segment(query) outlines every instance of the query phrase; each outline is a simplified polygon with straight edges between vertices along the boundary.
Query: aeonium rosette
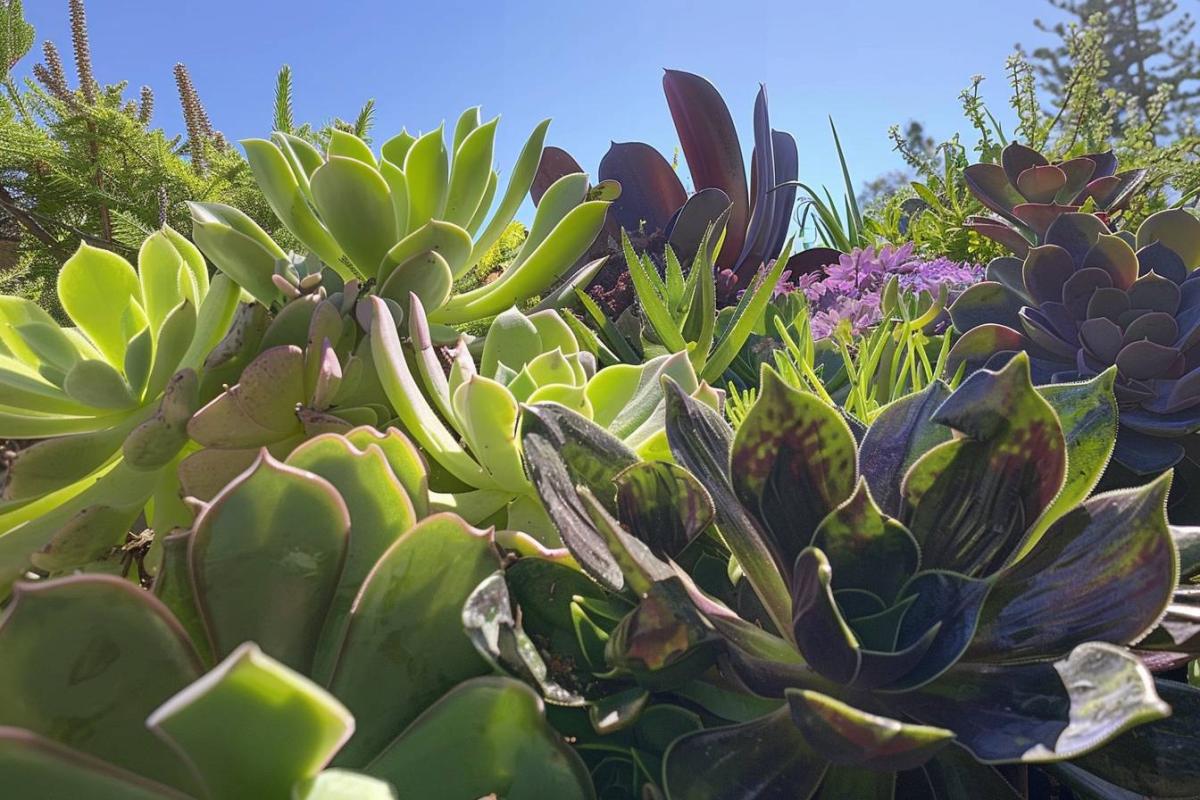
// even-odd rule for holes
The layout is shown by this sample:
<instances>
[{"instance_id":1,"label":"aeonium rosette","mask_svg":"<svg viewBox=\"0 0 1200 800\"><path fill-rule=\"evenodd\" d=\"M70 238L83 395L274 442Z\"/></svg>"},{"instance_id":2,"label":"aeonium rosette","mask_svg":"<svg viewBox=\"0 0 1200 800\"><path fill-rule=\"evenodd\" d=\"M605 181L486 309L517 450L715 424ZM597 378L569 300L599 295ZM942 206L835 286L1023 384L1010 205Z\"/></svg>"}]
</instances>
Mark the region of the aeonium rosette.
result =
<instances>
[{"instance_id":1,"label":"aeonium rosette","mask_svg":"<svg viewBox=\"0 0 1200 800\"><path fill-rule=\"evenodd\" d=\"M1180 439L1200 430L1200 283L1195 279L1200 261L1200 221L1182 208L1155 213L1144 221L1135 235L1124 232L1113 234L1097 215L1064 213L1050 226L1043 245L1031 248L1024 260L1001 257L988 266L991 279L967 290L949 310L956 328L964 334L951 353L948 370L954 371L959 363L997 365L1014 352L1027 351L1036 383L1061 382L1090 378L1115 364L1118 373L1114 389L1121 408L1122 431L1115 458L1141 475L1157 472L1179 462L1185 451Z\"/></svg>"},{"instance_id":2,"label":"aeonium rosette","mask_svg":"<svg viewBox=\"0 0 1200 800\"><path fill-rule=\"evenodd\" d=\"M1111 451L1117 421L1111 370L1088 382L1034 389L1026 356L1020 354L999 371L978 371L952 394L941 382L890 405L859 442L834 408L764 371L762 395L735 434L717 413L671 390L666 427L676 465L614 462L610 442L565 410L546 405L526 412L524 444L530 473L576 563L598 584L589 593L573 586L576 604L596 620L618 607L626 615L602 628L604 663L578 683L593 704L635 719L640 708L687 699L712 715L671 743L664 756L661 789L668 798L749 798L777 792L863 797L892 791L899 773L912 770L989 791L1010 791L991 764L1076 762L1071 766L1139 791L1167 765L1134 755L1149 746L1159 762L1170 749L1154 737L1180 736L1197 694L1181 684L1158 684L1130 648L1155 629L1177 590L1181 556L1164 514L1169 475L1136 489L1089 496ZM509 583L519 601L536 593L537 558L509 566ZM716 579L695 550L725 548L733 583ZM525 622L547 641L557 641L545 614ZM561 448L555 431L584 429ZM1183 769L1171 780L1196 781L1194 770ZM604 695L606 681L623 692Z\"/></svg>"}]
</instances>

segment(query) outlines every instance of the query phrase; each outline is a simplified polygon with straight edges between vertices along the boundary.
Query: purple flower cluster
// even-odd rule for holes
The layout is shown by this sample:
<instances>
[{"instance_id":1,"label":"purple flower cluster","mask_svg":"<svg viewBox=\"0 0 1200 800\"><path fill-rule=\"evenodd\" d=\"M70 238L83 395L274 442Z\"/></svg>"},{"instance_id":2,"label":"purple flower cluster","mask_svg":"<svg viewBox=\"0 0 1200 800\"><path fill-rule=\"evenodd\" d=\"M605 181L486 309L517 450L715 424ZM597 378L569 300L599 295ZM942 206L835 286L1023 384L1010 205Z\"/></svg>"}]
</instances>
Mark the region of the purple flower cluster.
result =
<instances>
[{"instance_id":1,"label":"purple flower cluster","mask_svg":"<svg viewBox=\"0 0 1200 800\"><path fill-rule=\"evenodd\" d=\"M786 291L801 291L809 303L812 333L815 338L827 338L843 320L854 334L863 333L881 320L881 294L890 277L897 276L900 288L909 292L927 291L935 295L942 284L948 284L951 297L983 278L983 267L939 258L927 261L914 255L912 242L898 247L888 245L878 248L856 249L840 256L838 262L802 275L780 287Z\"/></svg>"}]
</instances>

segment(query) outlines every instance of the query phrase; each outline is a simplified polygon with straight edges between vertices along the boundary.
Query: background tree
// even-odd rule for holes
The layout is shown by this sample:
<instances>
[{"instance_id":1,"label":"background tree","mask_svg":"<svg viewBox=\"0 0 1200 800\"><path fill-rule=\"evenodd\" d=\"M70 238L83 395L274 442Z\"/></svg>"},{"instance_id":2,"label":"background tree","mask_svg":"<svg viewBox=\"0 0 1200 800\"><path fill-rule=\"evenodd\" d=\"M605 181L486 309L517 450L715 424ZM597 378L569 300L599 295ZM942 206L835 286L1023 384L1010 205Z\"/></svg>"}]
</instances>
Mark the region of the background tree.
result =
<instances>
[{"instance_id":1,"label":"background tree","mask_svg":"<svg viewBox=\"0 0 1200 800\"><path fill-rule=\"evenodd\" d=\"M36 34L23 17L21 0L0 0L0 164L0 291L33 297L55 312L53 285L59 268L82 241L132 257L147 234L165 223L186 234L191 228L185 201L191 199L229 203L245 210L269 231L278 226L241 155L215 129L184 64L175 65L174 76L186 124L186 135L173 136L152 124L156 96L146 85L132 97L127 96L128 82L100 83L94 71L83 0L68 0L74 75L69 75L57 45L43 41L40 61L32 69L33 77L19 83L10 76L11 68L30 52Z\"/></svg>"},{"instance_id":2,"label":"background tree","mask_svg":"<svg viewBox=\"0 0 1200 800\"><path fill-rule=\"evenodd\" d=\"M1107 33L1101 48L1107 64L1105 87L1113 89L1130 99L1144 117L1151 112L1161 86L1168 84L1172 87L1171 98L1165 109L1168 124L1178 132L1192 127L1200 105L1200 49L1195 36L1195 21L1190 13L1180 10L1178 0L1047 0L1068 18L1052 24L1035 19L1037 28L1058 38L1058 44L1035 48L1031 54L1035 69L1054 107L1066 104L1072 90L1073 52L1076 39L1084 27L1095 24L1097 14Z\"/></svg>"}]
</instances>

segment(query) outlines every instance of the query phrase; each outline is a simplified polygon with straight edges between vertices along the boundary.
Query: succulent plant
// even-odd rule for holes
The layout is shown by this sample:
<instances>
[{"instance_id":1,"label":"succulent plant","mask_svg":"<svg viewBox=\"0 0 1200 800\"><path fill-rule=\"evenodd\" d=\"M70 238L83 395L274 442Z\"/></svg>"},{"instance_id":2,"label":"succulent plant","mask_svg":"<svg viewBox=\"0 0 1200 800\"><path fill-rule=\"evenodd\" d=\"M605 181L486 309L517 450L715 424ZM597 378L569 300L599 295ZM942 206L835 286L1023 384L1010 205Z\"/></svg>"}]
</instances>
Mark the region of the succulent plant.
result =
<instances>
[{"instance_id":1,"label":"succulent plant","mask_svg":"<svg viewBox=\"0 0 1200 800\"><path fill-rule=\"evenodd\" d=\"M681 732L664 754L660 790L666 798L847 797L890 796L899 781L970 788L971 796L1017 796L990 764L1073 762L1057 775L1149 793L1165 785L1178 798L1195 792L1200 773L1178 756L1193 747L1198 690L1154 679L1128 647L1155 630L1177 591L1181 553L1164 514L1169 475L1136 489L1089 496L1112 449L1116 414L1111 370L1086 383L1034 389L1026 356L1020 354L999 371L978 371L952 393L938 382L887 407L859 442L835 408L764 371L762 394L735 435L715 411L672 389L668 393L667 433L677 465L631 460L604 431L551 404L528 409L523 447L531 476L581 574L559 559L521 558L506 570L529 637L563 653L555 679L578 687L593 708L596 730L629 727L645 706L684 701L701 708L704 728Z\"/></svg>"},{"instance_id":2,"label":"succulent plant","mask_svg":"<svg viewBox=\"0 0 1200 800\"><path fill-rule=\"evenodd\" d=\"M531 402L554 402L575 410L609 429L622 444L645 454L667 452L662 426L664 401L660 378L670 376L688 391L715 405L720 397L697 378L686 353L659 356L639 365L618 364L597 371L593 355L582 350L570 328L554 310L541 310L527 316L513 308L501 314L490 325L478 357L472 355L464 338L459 342L447 377L434 349L421 300L414 294L407 314L409 347L403 346L391 308L383 298L374 297L371 339L379 379L401 425L446 476L447 492L437 494L435 502L477 524L494 519L498 526L556 545L558 540L522 469L518 433L519 406Z\"/></svg>"},{"instance_id":3,"label":"succulent plant","mask_svg":"<svg viewBox=\"0 0 1200 800\"><path fill-rule=\"evenodd\" d=\"M191 797L266 798L271 797L337 800L336 786L366 800L391 800L396 796L389 783L344 770L319 771L353 731L354 719L339 702L315 684L262 653L252 642L242 645L204 676L182 643L171 640L171 620L151 607L136 617L137 604L124 595L127 584L105 596L107 581L60 579L52 589L50 584L21 592L21 626L36 616L54 618L42 605L90 597L120 602L128 620L151 634L150 640L168 646L158 657L163 675L142 674L161 705L151 710L140 733L136 717L102 710L99 722L115 740L81 750L71 745L94 738L43 730L45 717L38 719L45 697L35 696L25 713L32 720L27 727L0 727L0 774L9 790L26 796L108 798L175 799ZM146 752L130 763L115 747L138 743ZM28 644L32 634L27 630L9 634L12 641ZM91 695L72 698L93 705L104 694L93 689ZM123 632L105 617L102 631L118 636ZM34 683L34 692L51 690L56 682L47 680ZM139 701L139 712L150 705Z\"/></svg>"},{"instance_id":4,"label":"succulent plant","mask_svg":"<svg viewBox=\"0 0 1200 800\"><path fill-rule=\"evenodd\" d=\"M499 278L469 292L454 293L454 282L468 273L510 224L532 182L549 121L541 122L527 141L501 197L496 202L498 174L492 166L497 119L482 123L477 106L462 114L455 127L451 147L447 149L442 126L417 138L404 131L383 144L378 158L361 138L335 129L325 155L304 140L289 133L275 133L270 140L250 139L243 142L254 177L281 222L304 246L346 280L373 280L375 293L407 305L409 293L420 295L432 322L447 325L483 320L546 290L588 249L603 223L608 201L587 199L587 177L582 174L565 175L548 188L523 246ZM246 215L225 205L192 204L196 243L215 264L267 306L281 297L272 277L284 251Z\"/></svg>"},{"instance_id":5,"label":"succulent plant","mask_svg":"<svg viewBox=\"0 0 1200 800\"><path fill-rule=\"evenodd\" d=\"M395 448L398 435L360 427L346 435L326 434L305 442L280 463L266 453L201 509L193 528L166 537L164 562L151 594L113 576L83 575L19 585L0 625L4 701L0 709L0 731L42 757L43 771L63 760L138 784L150 780L172 787L149 797L289 798L292 782L313 777L307 792L352 778L313 776L328 762L402 787L416 796L480 797L492 792L512 798L592 798L582 764L545 722L537 694L511 679L495 677L462 628L462 607L476 586L501 567L501 558L490 531L473 529L453 514L429 513L423 466L406 447ZM0 780L22 775L22 759L0 759ZM203 678L206 665L223 662Z\"/></svg>"},{"instance_id":6,"label":"succulent plant","mask_svg":"<svg viewBox=\"0 0 1200 800\"><path fill-rule=\"evenodd\" d=\"M720 232L710 225L689 265L686 277L681 263L670 244L664 249L665 274L661 277L649 255L636 252L627 234L622 232L624 257L636 292L636 305L627 309L623 317L636 315L637 321L628 335L620 330L625 320L614 323L592 299L582 292L578 292L579 299L599 330L599 335L584 331L607 362L641 363L647 356L665 353L686 353L700 379L714 384L718 382L756 328L761 328L763 318L792 249L790 240L770 269L757 274L736 305L718 311L716 303L717 280L712 265L713 249L709 243Z\"/></svg>"},{"instance_id":7,"label":"succulent plant","mask_svg":"<svg viewBox=\"0 0 1200 800\"><path fill-rule=\"evenodd\" d=\"M324 432L345 432L359 425L382 426L394 416L377 378L369 339L362 330L360 318L368 305L359 306L358 282L353 280L330 295L323 284L288 301L269 322L250 314L231 331L229 346L219 347L210 357L208 374L221 379L228 363L237 375L237 383L212 389L220 392L187 421L187 435L201 448L187 455L178 466L184 495L206 501L252 463L265 446L276 458L285 458L300 442Z\"/></svg>"},{"instance_id":8,"label":"succulent plant","mask_svg":"<svg viewBox=\"0 0 1200 800\"><path fill-rule=\"evenodd\" d=\"M1031 248L1024 260L1002 257L988 266L991 279L967 290L949 310L956 328L964 334L951 353L949 369L998 362L1014 351L1028 351L1037 382L1064 382L1090 377L1115 364L1117 371L1115 390L1121 409L1122 432L1116 456L1121 463L1142 475L1160 471L1179 461L1184 454L1183 440L1200 429L1200 294L1195 270L1200 264L1200 221L1184 209L1161 211L1146 219L1135 236L1127 233L1111 234L1101 218L1083 213L1062 213L1046 232L1044 244Z\"/></svg>"},{"instance_id":9,"label":"succulent plant","mask_svg":"<svg viewBox=\"0 0 1200 800\"><path fill-rule=\"evenodd\" d=\"M238 306L240 291L227 277L209 278L202 254L179 233L166 227L143 242L136 269L112 252L84 245L65 263L58 277L59 297L73 326L63 328L31 300L8 296L0 298L0 437L35 442L19 451L7 469L0 510L0 597L30 565L31 554L44 547L50 550L35 557L35 565L48 572L70 571L123 541L126 532L152 499L149 521L169 527L186 514L178 499L173 467L187 441L186 422L201 401L201 369L208 353L226 333Z\"/></svg>"},{"instance_id":10,"label":"succulent plant","mask_svg":"<svg viewBox=\"0 0 1200 800\"><path fill-rule=\"evenodd\" d=\"M796 193L793 183L798 176L798 154L794 138L788 133L771 129L765 87L760 87L754 107L754 149L748 181L741 146L730 112L717 89L702 76L678 70L665 70L663 87L696 192L689 197L670 162L651 146L640 142L614 143L599 164L599 179L620 184L620 195L612 204L603 234L588 258L612 255L611 265L603 270L599 281L613 283L623 273L621 235L623 230L657 260L667 243L689 259L697 250L706 229L728 211L724 240L714 264L721 274L718 299L723 303L736 302L736 293L747 288L762 266L776 259L783 250ZM542 202L539 190L565 175L583 171L573 157L559 148L547 148L543 153L533 194L534 202ZM632 299L632 285L626 285L625 296L606 301L608 313L619 314Z\"/></svg>"},{"instance_id":11,"label":"succulent plant","mask_svg":"<svg viewBox=\"0 0 1200 800\"><path fill-rule=\"evenodd\" d=\"M1038 151L1013 141L1002 150L1000 164L979 163L968 166L963 174L968 189L986 207L999 216L981 216L970 218L965 226L997 242L1023 259L1030 247L1042 245L1052 223L1065 212L1095 211L1105 219L1124 209L1146 179L1146 169L1136 169L1117 173L1118 161L1111 151L1080 156L1052 163Z\"/></svg>"}]
</instances>

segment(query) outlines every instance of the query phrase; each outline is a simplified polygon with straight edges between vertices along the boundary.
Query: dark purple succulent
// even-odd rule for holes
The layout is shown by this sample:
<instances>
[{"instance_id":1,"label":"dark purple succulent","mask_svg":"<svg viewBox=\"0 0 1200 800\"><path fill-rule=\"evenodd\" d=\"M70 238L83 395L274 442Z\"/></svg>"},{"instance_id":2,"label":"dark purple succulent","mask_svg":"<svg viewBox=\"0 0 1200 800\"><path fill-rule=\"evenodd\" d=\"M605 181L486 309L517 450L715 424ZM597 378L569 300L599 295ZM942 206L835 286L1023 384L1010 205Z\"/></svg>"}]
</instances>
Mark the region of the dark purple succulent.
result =
<instances>
[{"instance_id":1,"label":"dark purple succulent","mask_svg":"<svg viewBox=\"0 0 1200 800\"><path fill-rule=\"evenodd\" d=\"M748 179L740 142L730 113L718 90L705 78L688 72L667 69L663 79L664 91L696 191L690 197L671 163L653 147L640 142L613 143L599 165L598 180L619 182L621 195L611 206L604 231L585 260L610 255L610 261L594 282L602 296L612 291L625 271L621 257L620 232L626 230L638 251L659 255L669 243L679 256L695 253L705 230L728 210L725 239L715 267L722 273L717 285L724 288L722 299L728 301L744 288L762 265L777 257L783 247L795 199L796 186L782 186L798 178L798 154L794 138L788 133L771 129L765 87L760 87L754 110L755 143ZM562 175L583 171L576 160L561 148L546 147L530 194L536 205L546 187ZM633 299L631 290L607 303L610 311L617 313Z\"/></svg>"},{"instance_id":2,"label":"dark purple succulent","mask_svg":"<svg viewBox=\"0 0 1200 800\"><path fill-rule=\"evenodd\" d=\"M1061 214L1048 228L1043 244L1029 248L1026 258L998 258L987 267L989 280L971 287L949 308L955 327L964 334L951 351L948 370L996 363L1015 351L1028 351L1036 380L1042 383L1072 381L1092 377L1115 365L1115 392L1120 406L1122 431L1115 457L1137 473L1148 473L1167 468L1184 457L1182 438L1200 432L1200 271L1200 220L1183 209L1158 212L1145 220L1136 233L1113 233L1097 215L1071 212Z\"/></svg>"},{"instance_id":3,"label":"dark purple succulent","mask_svg":"<svg viewBox=\"0 0 1200 800\"><path fill-rule=\"evenodd\" d=\"M1041 245L1052 223L1062 214L1079 212L1090 199L1093 209L1103 217L1123 209L1146 178L1146 170L1138 169L1117 173L1117 160L1111 151L1086 155L1052 163L1036 150L1015 142L1004 148L1000 164L980 163L967 167L963 174L968 188L981 203L998 216L977 216L969 219L965 226L999 243L1023 258L1030 247Z\"/></svg>"}]
</instances>

